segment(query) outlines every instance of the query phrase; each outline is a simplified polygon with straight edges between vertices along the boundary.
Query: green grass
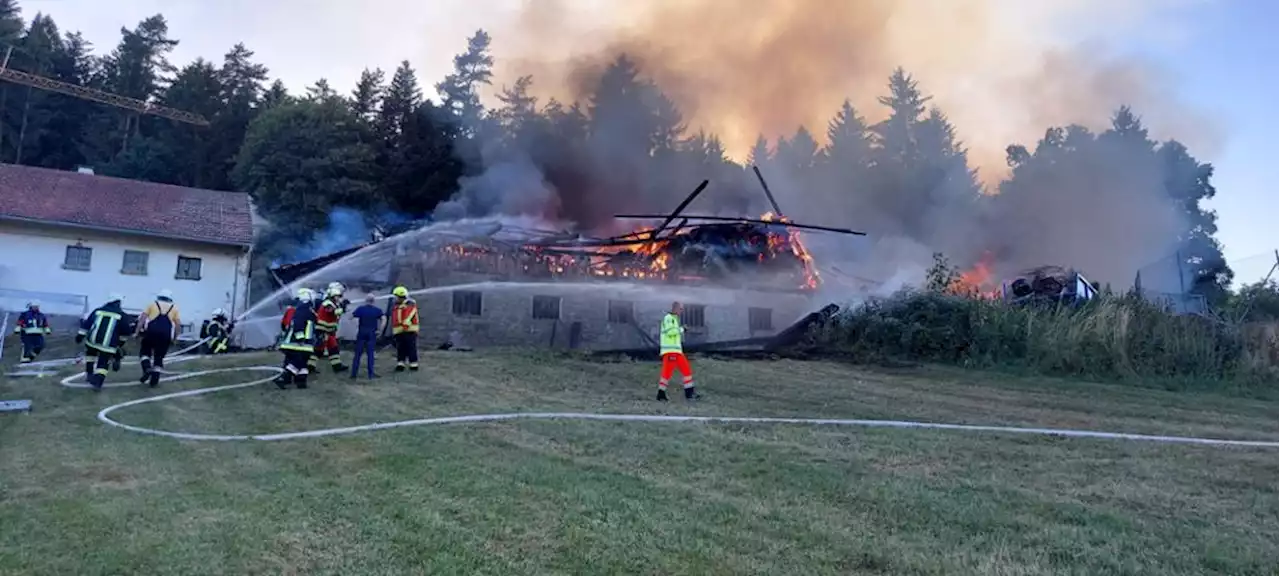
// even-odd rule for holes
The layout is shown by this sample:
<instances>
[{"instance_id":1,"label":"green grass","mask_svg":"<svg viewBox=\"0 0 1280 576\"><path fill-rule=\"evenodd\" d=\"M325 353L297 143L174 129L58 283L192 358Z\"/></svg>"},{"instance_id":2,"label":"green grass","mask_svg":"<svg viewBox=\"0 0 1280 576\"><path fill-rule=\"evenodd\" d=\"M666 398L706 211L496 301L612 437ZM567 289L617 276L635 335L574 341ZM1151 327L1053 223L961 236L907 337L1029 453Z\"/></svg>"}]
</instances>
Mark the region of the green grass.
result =
<instances>
[{"instance_id":1,"label":"green grass","mask_svg":"<svg viewBox=\"0 0 1280 576\"><path fill-rule=\"evenodd\" d=\"M38 408L32 415L0 415L0 573L11 574L1052 574L1276 574L1277 557L1277 451L942 431L789 426L528 421L412 428L281 443L180 442L106 427L93 418L98 409L127 399L241 380L235 373L165 384L159 392L138 388L91 391L60 388L52 378L0 381L0 398L31 397ZM282 432L449 414L560 410L601 412L895 418L974 423L1077 427L1119 431L1276 440L1275 402L1041 379L1031 380L949 369L867 370L823 362L736 362L694 358L704 403L652 403L656 365L515 352L425 353L423 373L357 383L327 374L307 391L255 387L126 408L112 415L125 423L185 431L231 433ZM276 355L260 354L174 365L175 369L278 362ZM129 366L115 380L133 378Z\"/></svg>"}]
</instances>

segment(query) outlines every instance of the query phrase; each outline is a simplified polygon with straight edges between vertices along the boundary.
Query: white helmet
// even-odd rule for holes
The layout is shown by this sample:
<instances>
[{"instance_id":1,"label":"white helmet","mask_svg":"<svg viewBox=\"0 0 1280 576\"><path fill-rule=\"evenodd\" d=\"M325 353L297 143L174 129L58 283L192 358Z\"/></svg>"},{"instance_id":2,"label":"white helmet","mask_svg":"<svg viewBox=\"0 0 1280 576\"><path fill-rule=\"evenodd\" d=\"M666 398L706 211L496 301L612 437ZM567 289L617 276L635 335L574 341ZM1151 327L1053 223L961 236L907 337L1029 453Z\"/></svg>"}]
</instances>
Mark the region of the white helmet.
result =
<instances>
[{"instance_id":1,"label":"white helmet","mask_svg":"<svg viewBox=\"0 0 1280 576\"><path fill-rule=\"evenodd\" d=\"M40 306L40 301L38 300L32 300L27 302L27 307L32 309L39 308Z\"/></svg>"},{"instance_id":2,"label":"white helmet","mask_svg":"<svg viewBox=\"0 0 1280 576\"><path fill-rule=\"evenodd\" d=\"M217 308L212 311L212 317L222 317L226 316L225 310L221 308Z\"/></svg>"},{"instance_id":3,"label":"white helmet","mask_svg":"<svg viewBox=\"0 0 1280 576\"><path fill-rule=\"evenodd\" d=\"M330 296L338 296L342 295L345 291L344 285L339 282L334 282L328 283L326 294Z\"/></svg>"},{"instance_id":4,"label":"white helmet","mask_svg":"<svg viewBox=\"0 0 1280 576\"><path fill-rule=\"evenodd\" d=\"M161 289L157 294L157 299L167 299L171 300L173 296L172 291L168 289Z\"/></svg>"},{"instance_id":5,"label":"white helmet","mask_svg":"<svg viewBox=\"0 0 1280 576\"><path fill-rule=\"evenodd\" d=\"M118 302L123 300L123 295L116 293L110 293L107 300L108 303L113 302Z\"/></svg>"}]
</instances>

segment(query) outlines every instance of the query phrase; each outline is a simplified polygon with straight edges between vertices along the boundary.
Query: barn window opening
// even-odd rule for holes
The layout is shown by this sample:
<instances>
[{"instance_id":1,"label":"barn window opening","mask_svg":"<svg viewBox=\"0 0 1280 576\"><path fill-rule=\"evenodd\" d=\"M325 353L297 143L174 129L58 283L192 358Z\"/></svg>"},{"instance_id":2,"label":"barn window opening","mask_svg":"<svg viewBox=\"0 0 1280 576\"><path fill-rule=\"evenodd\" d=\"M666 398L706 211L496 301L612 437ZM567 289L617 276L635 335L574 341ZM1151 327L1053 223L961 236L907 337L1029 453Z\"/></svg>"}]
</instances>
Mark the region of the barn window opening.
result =
<instances>
[{"instance_id":1,"label":"barn window opening","mask_svg":"<svg viewBox=\"0 0 1280 576\"><path fill-rule=\"evenodd\" d=\"M532 317L535 319L541 319L560 320L561 297L555 296L534 296L532 304Z\"/></svg>"},{"instance_id":2,"label":"barn window opening","mask_svg":"<svg viewBox=\"0 0 1280 576\"><path fill-rule=\"evenodd\" d=\"M121 273L128 275L140 275L144 276L148 274L149 253L145 251L131 250L124 250Z\"/></svg>"},{"instance_id":3,"label":"barn window opening","mask_svg":"<svg viewBox=\"0 0 1280 576\"><path fill-rule=\"evenodd\" d=\"M175 279L192 280L201 280L202 260L199 258L179 256L178 258Z\"/></svg>"},{"instance_id":4,"label":"barn window opening","mask_svg":"<svg viewBox=\"0 0 1280 576\"><path fill-rule=\"evenodd\" d=\"M452 294L452 311L455 316L480 316L482 309L482 293L474 291L454 291Z\"/></svg>"},{"instance_id":5,"label":"barn window opening","mask_svg":"<svg viewBox=\"0 0 1280 576\"><path fill-rule=\"evenodd\" d=\"M92 248L83 246L67 246L65 252L63 268L68 270L89 271L92 257Z\"/></svg>"},{"instance_id":6,"label":"barn window opening","mask_svg":"<svg viewBox=\"0 0 1280 576\"><path fill-rule=\"evenodd\" d=\"M634 303L630 301L609 300L608 303L608 322L616 324L629 324L634 322Z\"/></svg>"},{"instance_id":7,"label":"barn window opening","mask_svg":"<svg viewBox=\"0 0 1280 576\"><path fill-rule=\"evenodd\" d=\"M693 304L689 304L684 306L680 319L683 326L695 328L705 327L705 306Z\"/></svg>"},{"instance_id":8,"label":"barn window opening","mask_svg":"<svg viewBox=\"0 0 1280 576\"><path fill-rule=\"evenodd\" d=\"M754 331L762 331L773 330L772 315L773 310L770 308L763 308L751 307L748 310L749 330Z\"/></svg>"}]
</instances>

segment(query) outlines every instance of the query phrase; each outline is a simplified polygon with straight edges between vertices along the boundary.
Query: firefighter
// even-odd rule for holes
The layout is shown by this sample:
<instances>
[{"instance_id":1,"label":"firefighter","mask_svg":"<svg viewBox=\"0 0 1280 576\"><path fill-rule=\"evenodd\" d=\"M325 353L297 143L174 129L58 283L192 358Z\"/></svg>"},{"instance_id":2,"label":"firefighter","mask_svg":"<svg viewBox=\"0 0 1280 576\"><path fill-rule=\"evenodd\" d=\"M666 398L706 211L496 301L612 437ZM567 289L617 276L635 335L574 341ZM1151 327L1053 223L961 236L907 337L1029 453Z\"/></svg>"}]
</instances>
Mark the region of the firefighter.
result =
<instances>
[{"instance_id":1,"label":"firefighter","mask_svg":"<svg viewBox=\"0 0 1280 576\"><path fill-rule=\"evenodd\" d=\"M75 340L77 344L81 343L85 345L85 369L88 382L95 390L102 390L108 369L118 371L123 350L124 341L128 335L134 332L134 319L126 315L122 309L122 296L113 293L105 304L91 312L83 319Z\"/></svg>"},{"instance_id":2,"label":"firefighter","mask_svg":"<svg viewBox=\"0 0 1280 576\"><path fill-rule=\"evenodd\" d=\"M682 337L685 330L680 321L680 315L684 309L681 302L674 302L669 313L665 315L661 323L660 336L660 352L662 359L661 375L659 380L657 397L657 401L668 401L667 390L668 383L674 372L678 370L682 375L685 398L691 401L700 398L694 384L692 369L682 349Z\"/></svg>"},{"instance_id":3,"label":"firefighter","mask_svg":"<svg viewBox=\"0 0 1280 576\"><path fill-rule=\"evenodd\" d=\"M206 332L206 336L209 340L207 350L209 354L219 354L226 353L229 348L229 342L231 334L235 326L234 322L230 321L225 310L218 308L213 311L211 319L209 320Z\"/></svg>"},{"instance_id":4,"label":"firefighter","mask_svg":"<svg viewBox=\"0 0 1280 576\"><path fill-rule=\"evenodd\" d=\"M34 361L45 347L45 337L52 332L47 318L40 310L40 303L34 300L26 303L26 309L18 318L14 333L19 334L22 347L21 363L29 363Z\"/></svg>"},{"instance_id":5,"label":"firefighter","mask_svg":"<svg viewBox=\"0 0 1280 576\"><path fill-rule=\"evenodd\" d=\"M394 303L392 313L392 330L396 351L397 360L395 372L403 372L407 369L415 372L419 370L418 346L417 341L419 330L419 318L418 309L415 301L409 297L407 288L403 286L396 286L393 291Z\"/></svg>"},{"instance_id":6,"label":"firefighter","mask_svg":"<svg viewBox=\"0 0 1280 576\"><path fill-rule=\"evenodd\" d=\"M279 388L284 389L291 383L298 389L307 389L308 368L309 360L314 351L316 336L316 317L313 306L314 295L310 289L302 288L297 292L297 301L286 313L282 323L283 331L280 341L279 347L284 357L284 370L274 381Z\"/></svg>"},{"instance_id":7,"label":"firefighter","mask_svg":"<svg viewBox=\"0 0 1280 576\"><path fill-rule=\"evenodd\" d=\"M165 289L158 292L155 299L139 317L138 330L140 335L139 352L139 362L142 372L139 381L153 387L158 385L167 352L179 333L181 322L178 308L169 290Z\"/></svg>"},{"instance_id":8,"label":"firefighter","mask_svg":"<svg viewBox=\"0 0 1280 576\"><path fill-rule=\"evenodd\" d=\"M340 319L345 312L350 303L344 296L345 288L341 283L333 282L327 286L324 298L315 309L316 321L316 335L315 358L327 358L332 370L336 373L346 372L347 368L341 361L339 344L337 333Z\"/></svg>"}]
</instances>

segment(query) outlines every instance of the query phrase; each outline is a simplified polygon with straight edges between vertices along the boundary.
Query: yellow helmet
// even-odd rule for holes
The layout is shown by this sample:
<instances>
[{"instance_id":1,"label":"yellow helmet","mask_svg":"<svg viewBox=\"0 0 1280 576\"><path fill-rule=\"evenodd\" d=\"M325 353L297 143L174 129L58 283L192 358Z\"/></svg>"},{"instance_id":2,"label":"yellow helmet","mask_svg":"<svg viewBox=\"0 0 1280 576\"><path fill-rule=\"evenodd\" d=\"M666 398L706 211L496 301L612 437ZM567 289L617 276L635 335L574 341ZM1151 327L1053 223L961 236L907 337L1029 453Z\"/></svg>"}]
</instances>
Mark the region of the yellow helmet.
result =
<instances>
[{"instance_id":1,"label":"yellow helmet","mask_svg":"<svg viewBox=\"0 0 1280 576\"><path fill-rule=\"evenodd\" d=\"M310 301L314 299L314 293L311 289L307 288L300 288L296 294L298 300L305 301Z\"/></svg>"},{"instance_id":2,"label":"yellow helmet","mask_svg":"<svg viewBox=\"0 0 1280 576\"><path fill-rule=\"evenodd\" d=\"M408 297L408 291L406 287L402 286L398 286L393 289L392 293L395 297L404 298Z\"/></svg>"}]
</instances>

